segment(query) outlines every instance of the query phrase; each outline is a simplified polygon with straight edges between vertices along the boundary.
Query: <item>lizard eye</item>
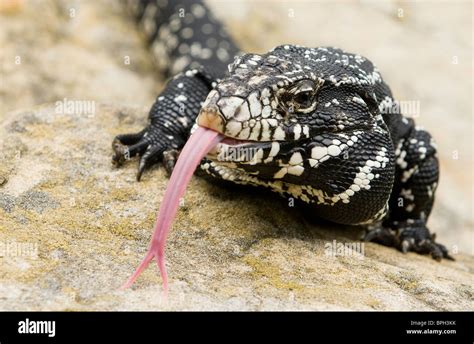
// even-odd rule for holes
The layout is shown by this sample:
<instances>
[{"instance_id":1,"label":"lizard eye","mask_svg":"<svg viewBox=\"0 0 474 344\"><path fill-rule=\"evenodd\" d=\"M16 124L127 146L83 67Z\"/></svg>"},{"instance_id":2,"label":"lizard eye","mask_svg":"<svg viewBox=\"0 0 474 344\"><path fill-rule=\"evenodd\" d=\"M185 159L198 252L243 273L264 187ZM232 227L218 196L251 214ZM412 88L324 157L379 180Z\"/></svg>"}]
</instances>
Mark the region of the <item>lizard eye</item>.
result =
<instances>
[{"instance_id":1,"label":"lizard eye","mask_svg":"<svg viewBox=\"0 0 474 344\"><path fill-rule=\"evenodd\" d=\"M290 99L289 104L293 111L301 112L305 113L311 111L315 108L316 104L316 99L317 85L311 80L302 80L292 86L289 91Z\"/></svg>"},{"instance_id":2,"label":"lizard eye","mask_svg":"<svg viewBox=\"0 0 474 344\"><path fill-rule=\"evenodd\" d=\"M314 99L314 92L312 91L303 91L299 93L298 93L293 97L293 101L298 108L301 109L305 109L310 108L312 104Z\"/></svg>"}]
</instances>

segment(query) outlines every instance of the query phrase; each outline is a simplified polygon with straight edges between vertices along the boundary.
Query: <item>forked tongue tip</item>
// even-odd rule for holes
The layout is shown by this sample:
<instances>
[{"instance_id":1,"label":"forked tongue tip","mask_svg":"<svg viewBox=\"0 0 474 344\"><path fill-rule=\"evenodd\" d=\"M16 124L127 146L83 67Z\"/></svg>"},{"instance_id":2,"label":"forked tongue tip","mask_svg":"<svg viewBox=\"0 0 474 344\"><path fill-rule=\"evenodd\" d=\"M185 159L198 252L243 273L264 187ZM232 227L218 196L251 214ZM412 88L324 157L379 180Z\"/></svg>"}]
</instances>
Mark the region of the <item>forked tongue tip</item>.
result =
<instances>
[{"instance_id":1,"label":"forked tongue tip","mask_svg":"<svg viewBox=\"0 0 474 344\"><path fill-rule=\"evenodd\" d=\"M130 287L148 265L153 257L157 257L158 266L161 274L164 293L167 294L168 288L164 254L166 239L169 232L172 221L176 214L180 199L183 195L188 184L197 166L205 155L219 142L225 137L212 130L203 127L199 127L189 138L179 156L178 160L168 183L162 203L155 223L155 227L150 246L147 254L139 266L133 274L122 287L121 290Z\"/></svg>"}]
</instances>

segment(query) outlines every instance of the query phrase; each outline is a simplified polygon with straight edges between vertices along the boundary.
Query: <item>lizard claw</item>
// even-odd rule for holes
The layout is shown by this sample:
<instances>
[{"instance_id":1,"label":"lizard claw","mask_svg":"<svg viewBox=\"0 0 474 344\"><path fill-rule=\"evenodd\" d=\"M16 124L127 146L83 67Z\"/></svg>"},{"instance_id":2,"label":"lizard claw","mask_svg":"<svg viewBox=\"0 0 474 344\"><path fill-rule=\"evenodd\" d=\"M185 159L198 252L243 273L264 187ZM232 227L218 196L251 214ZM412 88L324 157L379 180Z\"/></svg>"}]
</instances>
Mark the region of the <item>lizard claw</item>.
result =
<instances>
[{"instance_id":1,"label":"lizard claw","mask_svg":"<svg viewBox=\"0 0 474 344\"><path fill-rule=\"evenodd\" d=\"M179 152L177 148L182 144L181 141L173 136L170 137L154 126L149 126L140 132L133 134L118 135L114 139L112 145L113 150L112 163L116 166L120 166L126 161L137 155L140 156L136 178L139 182L145 170L161 160L168 174L170 176L176 162Z\"/></svg>"},{"instance_id":2,"label":"lizard claw","mask_svg":"<svg viewBox=\"0 0 474 344\"><path fill-rule=\"evenodd\" d=\"M413 241L413 240L410 241L405 239L406 240L403 240L400 246L402 253L407 253L413 246L414 248Z\"/></svg>"},{"instance_id":3,"label":"lizard claw","mask_svg":"<svg viewBox=\"0 0 474 344\"><path fill-rule=\"evenodd\" d=\"M177 161L179 155L179 151L175 149L169 149L171 150L164 151L163 154L163 164L169 176L171 175Z\"/></svg>"},{"instance_id":4,"label":"lizard claw","mask_svg":"<svg viewBox=\"0 0 474 344\"><path fill-rule=\"evenodd\" d=\"M137 177L137 181L140 181L142 174L144 170L160 160L164 149L163 149L162 145L149 145L145 152L143 154L140 159L136 179Z\"/></svg>"},{"instance_id":5,"label":"lizard claw","mask_svg":"<svg viewBox=\"0 0 474 344\"><path fill-rule=\"evenodd\" d=\"M377 226L377 227L369 229L369 231L365 233L361 240L369 242L375 242L387 246L394 246L397 239L395 233L389 228L381 226Z\"/></svg>"},{"instance_id":6,"label":"lizard claw","mask_svg":"<svg viewBox=\"0 0 474 344\"><path fill-rule=\"evenodd\" d=\"M398 227L400 246L399 244L399 249L403 252L413 251L422 254L430 254L432 258L438 261L442 260L444 258L450 260L454 260L454 258L449 255L447 248L443 245L435 242L436 235L430 233L423 220L408 220L403 222L395 222L394 225Z\"/></svg>"},{"instance_id":7,"label":"lizard claw","mask_svg":"<svg viewBox=\"0 0 474 344\"><path fill-rule=\"evenodd\" d=\"M401 252L406 253L412 251L421 254L430 254L432 258L438 261L443 259L454 260L454 259L448 252L447 248L443 245L435 242L436 235L430 233L423 220L409 220L402 222L394 222L388 226L384 226L380 225L369 229L369 231L363 236L362 240L367 241L375 242L386 246L398 248Z\"/></svg>"},{"instance_id":8,"label":"lizard claw","mask_svg":"<svg viewBox=\"0 0 474 344\"><path fill-rule=\"evenodd\" d=\"M148 143L143 139L144 131L133 134L129 134L119 135L115 137L112 143L112 148L114 152L112 159L112 163L117 166L121 166L125 161L138 154L141 154L147 147Z\"/></svg>"}]
</instances>

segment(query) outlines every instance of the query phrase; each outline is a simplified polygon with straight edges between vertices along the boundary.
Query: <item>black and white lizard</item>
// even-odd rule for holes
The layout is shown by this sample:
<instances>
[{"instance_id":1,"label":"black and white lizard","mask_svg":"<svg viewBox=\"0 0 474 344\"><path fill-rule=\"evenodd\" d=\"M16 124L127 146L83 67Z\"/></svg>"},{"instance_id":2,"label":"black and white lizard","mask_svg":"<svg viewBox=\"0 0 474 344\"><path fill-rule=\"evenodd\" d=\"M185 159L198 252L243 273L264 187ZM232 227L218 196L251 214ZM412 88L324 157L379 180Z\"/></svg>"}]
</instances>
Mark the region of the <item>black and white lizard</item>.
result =
<instances>
[{"instance_id":1,"label":"black and white lizard","mask_svg":"<svg viewBox=\"0 0 474 344\"><path fill-rule=\"evenodd\" d=\"M139 155L138 181L146 168L161 160L167 171L172 171L179 153L195 125L207 127L229 137L202 160L200 167L211 176L236 183L267 187L283 195L293 197L307 204L311 212L336 223L368 226L364 239L395 247L404 252L411 251L430 255L435 259L452 258L444 246L435 242L435 235L429 232L426 223L431 211L437 186L439 170L435 143L428 132L416 126L413 120L400 114L390 91L376 67L364 57L328 47L313 48L291 45L281 45L264 54L243 54L222 26L202 1L180 0L130 0L130 6L139 24L147 34L148 41L158 66L168 76L172 77L149 111L149 124L140 133L119 135L113 141L113 163L120 165L131 156ZM236 147L252 151L251 157L224 153Z\"/></svg>"}]
</instances>

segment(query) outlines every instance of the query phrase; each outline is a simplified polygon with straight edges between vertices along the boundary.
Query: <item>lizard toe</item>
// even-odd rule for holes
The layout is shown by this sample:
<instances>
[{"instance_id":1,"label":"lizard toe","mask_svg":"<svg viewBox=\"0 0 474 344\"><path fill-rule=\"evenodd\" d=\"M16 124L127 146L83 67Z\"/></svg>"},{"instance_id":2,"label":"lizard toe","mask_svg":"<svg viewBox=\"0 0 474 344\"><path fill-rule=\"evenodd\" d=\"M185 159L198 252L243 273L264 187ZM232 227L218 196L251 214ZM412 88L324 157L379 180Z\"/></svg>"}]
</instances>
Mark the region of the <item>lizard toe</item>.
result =
<instances>
[{"instance_id":1,"label":"lizard toe","mask_svg":"<svg viewBox=\"0 0 474 344\"><path fill-rule=\"evenodd\" d=\"M169 176L171 175L178 158L180 152L176 149L170 149L163 152L163 164L168 175Z\"/></svg>"},{"instance_id":2,"label":"lizard toe","mask_svg":"<svg viewBox=\"0 0 474 344\"><path fill-rule=\"evenodd\" d=\"M399 228L398 229L400 245L397 247L403 252L412 251L421 254L429 254L434 259L438 261L443 259L454 260L454 259L449 253L447 249L444 245L435 242L436 235L430 233L423 220L412 220L404 222L398 223Z\"/></svg>"},{"instance_id":3,"label":"lizard toe","mask_svg":"<svg viewBox=\"0 0 474 344\"><path fill-rule=\"evenodd\" d=\"M147 148L148 144L147 140L142 137L138 140L134 141L127 139L124 141L121 140L119 135L113 141L112 146L113 152L112 159L112 163L117 166L121 166L126 160L130 160L130 158L138 154L142 154Z\"/></svg>"},{"instance_id":4,"label":"lizard toe","mask_svg":"<svg viewBox=\"0 0 474 344\"><path fill-rule=\"evenodd\" d=\"M369 231L363 236L362 241L374 242L387 246L394 246L395 240L396 242L396 237L393 231L389 228L381 226L379 226L368 230Z\"/></svg>"},{"instance_id":5,"label":"lizard toe","mask_svg":"<svg viewBox=\"0 0 474 344\"><path fill-rule=\"evenodd\" d=\"M161 145L149 145L146 150L140 158L136 177L137 181L140 181L143 173L146 169L157 162L163 158L163 152L165 148Z\"/></svg>"}]
</instances>

